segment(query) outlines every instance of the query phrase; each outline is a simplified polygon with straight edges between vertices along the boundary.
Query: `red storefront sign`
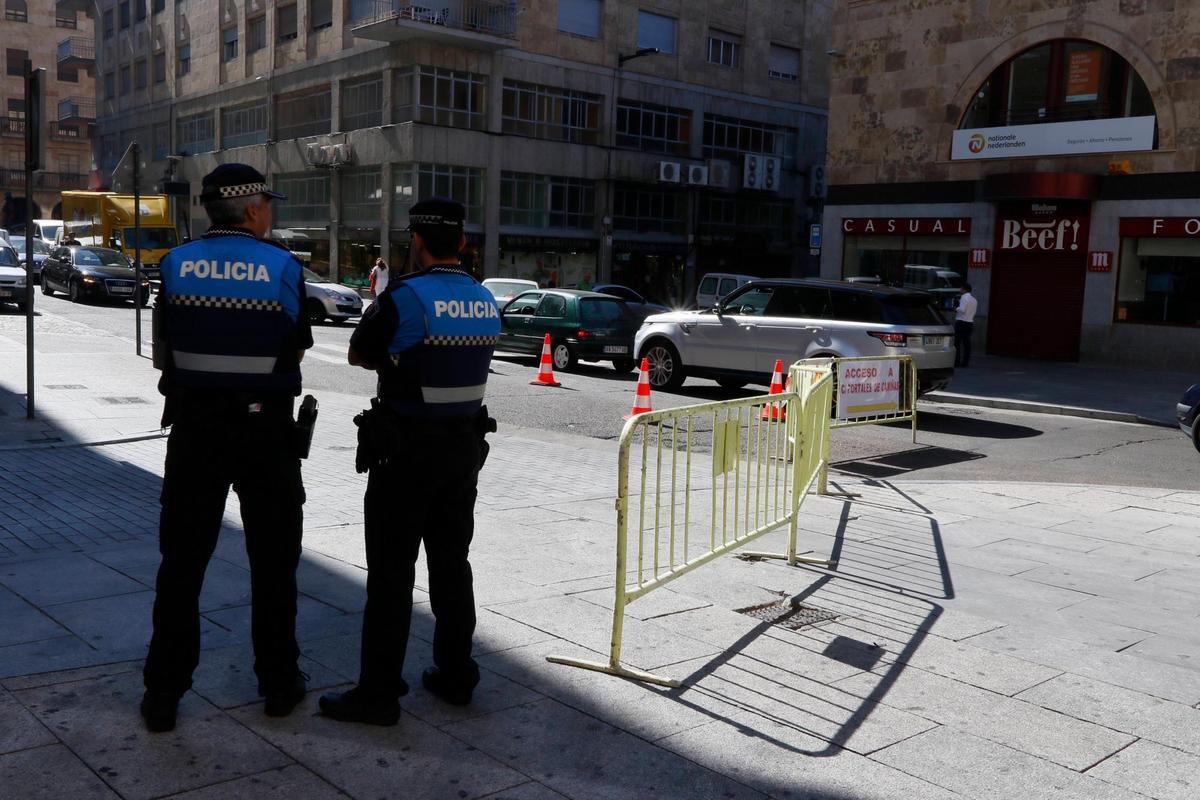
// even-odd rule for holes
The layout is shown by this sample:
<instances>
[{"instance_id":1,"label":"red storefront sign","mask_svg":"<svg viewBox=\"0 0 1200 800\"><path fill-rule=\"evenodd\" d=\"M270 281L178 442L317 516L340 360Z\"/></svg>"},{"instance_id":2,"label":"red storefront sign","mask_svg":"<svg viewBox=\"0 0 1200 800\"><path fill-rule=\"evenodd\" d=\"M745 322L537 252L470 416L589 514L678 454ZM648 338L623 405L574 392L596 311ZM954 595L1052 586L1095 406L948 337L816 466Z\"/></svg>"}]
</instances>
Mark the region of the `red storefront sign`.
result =
<instances>
[{"instance_id":1,"label":"red storefront sign","mask_svg":"<svg viewBox=\"0 0 1200 800\"><path fill-rule=\"evenodd\" d=\"M1113 251L1090 251L1088 255L1088 272L1111 272L1113 267L1114 255Z\"/></svg>"},{"instance_id":2,"label":"red storefront sign","mask_svg":"<svg viewBox=\"0 0 1200 800\"><path fill-rule=\"evenodd\" d=\"M948 235L965 235L971 232L971 218L918 217L920 218L842 218L842 233L853 235L923 235L927 236Z\"/></svg>"},{"instance_id":3,"label":"red storefront sign","mask_svg":"<svg viewBox=\"0 0 1200 800\"><path fill-rule=\"evenodd\" d=\"M969 267L974 268L986 268L991 266L991 251L986 248L971 248L969 251Z\"/></svg>"},{"instance_id":4,"label":"red storefront sign","mask_svg":"<svg viewBox=\"0 0 1200 800\"><path fill-rule=\"evenodd\" d=\"M1200 237L1200 217L1146 217L1144 218L1121 218L1119 227L1120 235L1124 237Z\"/></svg>"}]
</instances>

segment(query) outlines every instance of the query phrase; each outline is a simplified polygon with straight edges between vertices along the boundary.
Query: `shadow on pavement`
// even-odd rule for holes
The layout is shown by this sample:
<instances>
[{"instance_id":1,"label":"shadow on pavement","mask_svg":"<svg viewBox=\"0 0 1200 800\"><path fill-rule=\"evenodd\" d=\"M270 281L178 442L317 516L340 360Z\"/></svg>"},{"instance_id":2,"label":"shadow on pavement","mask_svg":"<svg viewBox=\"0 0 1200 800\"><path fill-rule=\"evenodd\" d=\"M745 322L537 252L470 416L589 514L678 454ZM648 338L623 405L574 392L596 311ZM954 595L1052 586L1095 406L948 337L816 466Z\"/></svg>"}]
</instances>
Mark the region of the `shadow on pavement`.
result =
<instances>
[{"instance_id":1,"label":"shadow on pavement","mask_svg":"<svg viewBox=\"0 0 1200 800\"><path fill-rule=\"evenodd\" d=\"M935 446L926 446L878 456L873 456L868 459L856 459L830 463L830 468L846 474L870 478L889 478L921 470L946 466L986 458L985 454Z\"/></svg>"},{"instance_id":2,"label":"shadow on pavement","mask_svg":"<svg viewBox=\"0 0 1200 800\"><path fill-rule=\"evenodd\" d=\"M918 427L920 431L986 439L1009 440L1031 438L1043 435L1043 431L1023 425L1002 422L977 416L969 416L932 412L921 410L918 415Z\"/></svg>"}]
</instances>

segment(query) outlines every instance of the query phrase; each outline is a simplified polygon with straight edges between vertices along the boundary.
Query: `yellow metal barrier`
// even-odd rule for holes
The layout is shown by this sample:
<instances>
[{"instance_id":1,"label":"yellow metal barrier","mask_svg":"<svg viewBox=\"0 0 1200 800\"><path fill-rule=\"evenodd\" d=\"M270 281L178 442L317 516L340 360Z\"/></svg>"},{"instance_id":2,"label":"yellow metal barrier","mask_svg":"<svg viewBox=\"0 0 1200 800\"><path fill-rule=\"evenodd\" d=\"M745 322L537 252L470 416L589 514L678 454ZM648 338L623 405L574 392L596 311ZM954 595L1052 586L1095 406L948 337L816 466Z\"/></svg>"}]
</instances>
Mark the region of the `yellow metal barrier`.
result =
<instances>
[{"instance_id":1,"label":"yellow metal barrier","mask_svg":"<svg viewBox=\"0 0 1200 800\"><path fill-rule=\"evenodd\" d=\"M657 588L784 525L790 525L786 554L754 553L749 555L786 559L789 564L808 563L832 567L830 560L796 556L797 522L802 501L824 475L828 449L833 378L828 363L793 365L791 387L781 395L760 396L645 413L628 420L620 437L617 509L616 574L611 645L607 663L552 656L547 660L667 686L677 686L676 681L621 665L622 632L626 606ZM631 487L631 474L639 476Z\"/></svg>"}]
</instances>

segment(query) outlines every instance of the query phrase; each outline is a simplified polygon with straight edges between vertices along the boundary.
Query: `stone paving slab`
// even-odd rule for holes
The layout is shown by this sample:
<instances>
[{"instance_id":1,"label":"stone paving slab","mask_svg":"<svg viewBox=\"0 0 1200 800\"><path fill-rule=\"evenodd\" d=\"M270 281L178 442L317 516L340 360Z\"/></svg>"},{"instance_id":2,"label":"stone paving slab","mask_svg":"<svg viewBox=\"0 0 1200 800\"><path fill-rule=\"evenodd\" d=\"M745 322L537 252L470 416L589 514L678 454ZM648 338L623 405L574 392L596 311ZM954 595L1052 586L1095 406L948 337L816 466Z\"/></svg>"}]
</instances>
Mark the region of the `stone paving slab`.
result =
<instances>
[{"instance_id":1,"label":"stone paving slab","mask_svg":"<svg viewBox=\"0 0 1200 800\"><path fill-rule=\"evenodd\" d=\"M1138 741L1092 769L1088 774L1159 800L1191 800L1200 794L1200 757L1150 742Z\"/></svg>"},{"instance_id":2,"label":"stone paving slab","mask_svg":"<svg viewBox=\"0 0 1200 800\"><path fill-rule=\"evenodd\" d=\"M24 800L58 800L64 796L81 800L117 800L120 796L114 792L65 746L54 744L0 756L0 784L11 797L18 797Z\"/></svg>"}]
</instances>

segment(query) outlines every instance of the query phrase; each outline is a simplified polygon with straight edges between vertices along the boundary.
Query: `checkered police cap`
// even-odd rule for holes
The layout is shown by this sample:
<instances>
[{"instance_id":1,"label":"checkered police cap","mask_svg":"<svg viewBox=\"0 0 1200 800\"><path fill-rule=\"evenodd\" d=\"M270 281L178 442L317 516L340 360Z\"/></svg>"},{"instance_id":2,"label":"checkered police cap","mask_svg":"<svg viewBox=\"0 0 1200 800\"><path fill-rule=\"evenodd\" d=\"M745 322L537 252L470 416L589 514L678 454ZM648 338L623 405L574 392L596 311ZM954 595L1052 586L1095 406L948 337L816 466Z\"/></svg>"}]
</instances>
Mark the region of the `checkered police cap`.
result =
<instances>
[{"instance_id":1,"label":"checkered police cap","mask_svg":"<svg viewBox=\"0 0 1200 800\"><path fill-rule=\"evenodd\" d=\"M414 204L409 211L409 230L420 232L422 228L428 229L443 225L458 228L462 228L465 218L465 209L463 205L449 198L439 197L433 197Z\"/></svg>"},{"instance_id":2,"label":"checkered police cap","mask_svg":"<svg viewBox=\"0 0 1200 800\"><path fill-rule=\"evenodd\" d=\"M219 165L203 179L200 200L204 202L260 195L275 199L286 199L284 195L270 190L267 185L264 176L251 166L243 164L232 163Z\"/></svg>"}]
</instances>

